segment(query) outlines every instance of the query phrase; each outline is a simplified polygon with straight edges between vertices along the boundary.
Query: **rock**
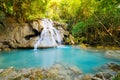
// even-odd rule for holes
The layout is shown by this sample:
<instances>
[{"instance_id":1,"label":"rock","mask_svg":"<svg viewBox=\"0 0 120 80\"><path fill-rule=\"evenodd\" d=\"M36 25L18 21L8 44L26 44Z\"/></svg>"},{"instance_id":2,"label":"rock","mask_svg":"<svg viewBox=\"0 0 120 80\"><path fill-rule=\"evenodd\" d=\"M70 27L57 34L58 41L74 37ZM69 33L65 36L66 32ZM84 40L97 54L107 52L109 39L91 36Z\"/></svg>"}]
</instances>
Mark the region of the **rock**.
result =
<instances>
[{"instance_id":1,"label":"rock","mask_svg":"<svg viewBox=\"0 0 120 80\"><path fill-rule=\"evenodd\" d=\"M99 67L98 66L95 70L98 72L103 72L112 73L114 71L110 69L109 69L107 64L103 65Z\"/></svg>"},{"instance_id":2,"label":"rock","mask_svg":"<svg viewBox=\"0 0 120 80\"><path fill-rule=\"evenodd\" d=\"M54 23L54 26L63 28L65 31L67 28L67 24L58 22L56 21L52 22Z\"/></svg>"},{"instance_id":3,"label":"rock","mask_svg":"<svg viewBox=\"0 0 120 80\"><path fill-rule=\"evenodd\" d=\"M1 52L3 50L1 49L0 49Z\"/></svg>"},{"instance_id":4,"label":"rock","mask_svg":"<svg viewBox=\"0 0 120 80\"><path fill-rule=\"evenodd\" d=\"M0 69L0 80L110 80L114 78L115 78L116 74L119 75L120 74L115 73L115 74L112 74L108 72L99 72L95 74L81 74L81 72L78 68L74 66L70 66L61 64L57 64L53 65L51 68L47 69L35 68L30 68L16 69L12 67L11 67L7 69Z\"/></svg>"},{"instance_id":5,"label":"rock","mask_svg":"<svg viewBox=\"0 0 120 80\"><path fill-rule=\"evenodd\" d=\"M8 48L4 48L3 50L6 51L10 51L12 49Z\"/></svg>"},{"instance_id":6,"label":"rock","mask_svg":"<svg viewBox=\"0 0 120 80\"><path fill-rule=\"evenodd\" d=\"M63 80L61 79L66 80L72 80L76 79L77 80L79 75L83 74L82 73L81 70L80 70L76 67L75 66L71 66L60 64L56 64L52 66L48 72L52 72L51 73L56 75L57 79L58 80Z\"/></svg>"},{"instance_id":7,"label":"rock","mask_svg":"<svg viewBox=\"0 0 120 80\"><path fill-rule=\"evenodd\" d=\"M62 39L63 39L65 34L66 35L70 34L61 27L58 27L58 29L60 33Z\"/></svg>"},{"instance_id":8,"label":"rock","mask_svg":"<svg viewBox=\"0 0 120 80\"><path fill-rule=\"evenodd\" d=\"M17 21L13 20L15 19L9 18L6 20L6 25L4 30L4 34L3 31L0 36L0 49L3 50L8 50L3 48L33 48L34 46L34 45L38 39L39 36L43 27L41 24L41 20L43 19L34 20L30 22L22 23L17 23ZM54 25L59 27L55 27L60 31L60 33L62 37L62 38L67 39L63 37L65 37L65 36L69 37L69 32L64 29L63 30L63 26L67 26L62 24L63 25L61 25L55 22L56 23L53 23L57 25ZM75 43L72 41L71 39L72 43Z\"/></svg>"},{"instance_id":9,"label":"rock","mask_svg":"<svg viewBox=\"0 0 120 80\"><path fill-rule=\"evenodd\" d=\"M59 75L55 78L58 80L71 80L71 77L67 75L66 76L64 75Z\"/></svg>"},{"instance_id":10,"label":"rock","mask_svg":"<svg viewBox=\"0 0 120 80\"><path fill-rule=\"evenodd\" d=\"M17 75L16 71L13 71L7 75L6 78L8 80L10 79L13 80L17 77L19 76Z\"/></svg>"},{"instance_id":11,"label":"rock","mask_svg":"<svg viewBox=\"0 0 120 80\"><path fill-rule=\"evenodd\" d=\"M120 60L120 50L108 50L107 52L106 50L105 56L109 58L118 59Z\"/></svg>"},{"instance_id":12,"label":"rock","mask_svg":"<svg viewBox=\"0 0 120 80\"><path fill-rule=\"evenodd\" d=\"M82 44L81 43L80 48L87 49L87 48L86 44Z\"/></svg>"},{"instance_id":13,"label":"rock","mask_svg":"<svg viewBox=\"0 0 120 80\"><path fill-rule=\"evenodd\" d=\"M64 66L61 64L55 64L49 69L64 69Z\"/></svg>"},{"instance_id":14,"label":"rock","mask_svg":"<svg viewBox=\"0 0 120 80\"><path fill-rule=\"evenodd\" d=\"M16 78L17 76L17 72L16 74L15 68L11 67L7 69L6 68L3 72L2 70L2 73L0 73L2 75L2 79L0 80L12 80Z\"/></svg>"},{"instance_id":15,"label":"rock","mask_svg":"<svg viewBox=\"0 0 120 80\"><path fill-rule=\"evenodd\" d=\"M7 18L5 22L6 24L5 23L5 28L3 32L1 33L0 34L1 34L0 37L0 49L2 50L8 50L9 47L10 48L14 49L15 48L34 48L34 45L38 39L39 36L43 28L43 26L41 24L42 19L32 20L34 21L23 23L18 23L15 19L11 18ZM63 42L61 43L66 44L75 44L75 42L74 38L67 30L67 25L63 23L55 22L53 22L54 26L58 29L63 40ZM44 44L47 42L43 43ZM46 45L45 48L47 47ZM52 47L54 47L53 45ZM7 48L5 49L3 48ZM40 49L40 46L39 47Z\"/></svg>"},{"instance_id":16,"label":"rock","mask_svg":"<svg viewBox=\"0 0 120 80\"><path fill-rule=\"evenodd\" d=\"M39 22L37 21L33 21L32 26L34 30L39 31Z\"/></svg>"},{"instance_id":17,"label":"rock","mask_svg":"<svg viewBox=\"0 0 120 80\"><path fill-rule=\"evenodd\" d=\"M31 69L27 68L29 69L23 69L19 72L21 72L21 76L22 75L27 78L28 78L31 73Z\"/></svg>"},{"instance_id":18,"label":"rock","mask_svg":"<svg viewBox=\"0 0 120 80\"><path fill-rule=\"evenodd\" d=\"M116 53L120 54L120 50L116 50Z\"/></svg>"},{"instance_id":19,"label":"rock","mask_svg":"<svg viewBox=\"0 0 120 80\"><path fill-rule=\"evenodd\" d=\"M62 75L67 76L67 70L66 70L64 65L56 64L54 65L52 65L54 66L50 68L49 71L55 74L61 75L64 76Z\"/></svg>"},{"instance_id":20,"label":"rock","mask_svg":"<svg viewBox=\"0 0 120 80\"><path fill-rule=\"evenodd\" d=\"M75 44L75 41L73 40L75 40L73 36L71 35L69 36L71 44Z\"/></svg>"},{"instance_id":21,"label":"rock","mask_svg":"<svg viewBox=\"0 0 120 80\"><path fill-rule=\"evenodd\" d=\"M32 23L30 23L32 28L38 32L40 32L42 30L43 26L41 24L42 19L40 19L32 21Z\"/></svg>"},{"instance_id":22,"label":"rock","mask_svg":"<svg viewBox=\"0 0 120 80\"><path fill-rule=\"evenodd\" d=\"M5 69L0 69L0 73L2 73L4 70Z\"/></svg>"},{"instance_id":23,"label":"rock","mask_svg":"<svg viewBox=\"0 0 120 80\"><path fill-rule=\"evenodd\" d=\"M76 42L75 43L75 39L67 30L67 25L65 24L61 24L57 22L54 22L55 28L56 26L58 30L59 30L64 43L65 44L75 44Z\"/></svg>"},{"instance_id":24,"label":"rock","mask_svg":"<svg viewBox=\"0 0 120 80\"><path fill-rule=\"evenodd\" d=\"M73 45L77 42L75 42L75 38L69 33L68 35L64 35L64 43L67 44Z\"/></svg>"},{"instance_id":25,"label":"rock","mask_svg":"<svg viewBox=\"0 0 120 80\"><path fill-rule=\"evenodd\" d=\"M75 66L72 66L68 68L72 71L73 71L73 73L81 75L79 74L82 74L82 72L83 71L79 70L80 69Z\"/></svg>"},{"instance_id":26,"label":"rock","mask_svg":"<svg viewBox=\"0 0 120 80\"><path fill-rule=\"evenodd\" d=\"M92 80L104 80L97 77L93 77Z\"/></svg>"},{"instance_id":27,"label":"rock","mask_svg":"<svg viewBox=\"0 0 120 80\"><path fill-rule=\"evenodd\" d=\"M31 47L28 45L31 45L30 40L25 38L27 37L25 36L29 36L34 35L34 31L32 29L28 24L29 23L20 23L22 24L16 23L12 23L8 22L6 26L7 26L5 30L5 31L7 34L0 35L0 39L2 39L0 41L2 45L3 46L0 45L1 48L2 46L3 50L10 50L7 48L14 48L23 47L21 48L26 47ZM33 43L32 46L33 47L34 47ZM5 49L6 48L8 49Z\"/></svg>"},{"instance_id":28,"label":"rock","mask_svg":"<svg viewBox=\"0 0 120 80\"><path fill-rule=\"evenodd\" d=\"M91 80L93 76L94 75L88 74L86 74L82 76L81 79L82 80Z\"/></svg>"},{"instance_id":29,"label":"rock","mask_svg":"<svg viewBox=\"0 0 120 80\"><path fill-rule=\"evenodd\" d=\"M3 45L0 41L0 49Z\"/></svg>"},{"instance_id":30,"label":"rock","mask_svg":"<svg viewBox=\"0 0 120 80\"><path fill-rule=\"evenodd\" d=\"M15 68L11 67L7 69L5 69L2 73L2 75L6 75L5 76L15 70L13 69Z\"/></svg>"},{"instance_id":31,"label":"rock","mask_svg":"<svg viewBox=\"0 0 120 80\"><path fill-rule=\"evenodd\" d=\"M105 72L98 72L100 73L96 73L93 77L92 79L95 80L97 80L97 78L101 80L109 80L114 76L109 73Z\"/></svg>"},{"instance_id":32,"label":"rock","mask_svg":"<svg viewBox=\"0 0 120 80\"><path fill-rule=\"evenodd\" d=\"M74 80L82 80L82 76L84 75L80 75L76 77L75 76Z\"/></svg>"},{"instance_id":33,"label":"rock","mask_svg":"<svg viewBox=\"0 0 120 80\"><path fill-rule=\"evenodd\" d=\"M109 69L113 69L111 70L119 72L120 70L120 65L116 63L108 63L107 65Z\"/></svg>"}]
</instances>

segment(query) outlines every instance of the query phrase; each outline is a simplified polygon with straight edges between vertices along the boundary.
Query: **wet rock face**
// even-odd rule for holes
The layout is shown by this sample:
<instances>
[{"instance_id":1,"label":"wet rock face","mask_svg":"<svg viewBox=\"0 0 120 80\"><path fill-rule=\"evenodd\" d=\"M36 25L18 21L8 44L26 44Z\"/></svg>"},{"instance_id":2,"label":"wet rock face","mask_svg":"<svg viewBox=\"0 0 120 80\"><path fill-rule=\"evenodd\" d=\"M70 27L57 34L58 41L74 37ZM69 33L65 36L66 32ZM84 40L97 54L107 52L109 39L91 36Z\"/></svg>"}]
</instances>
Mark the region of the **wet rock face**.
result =
<instances>
[{"instance_id":1,"label":"wet rock face","mask_svg":"<svg viewBox=\"0 0 120 80\"><path fill-rule=\"evenodd\" d=\"M21 47L25 48L29 47L33 47L34 43L34 42L36 39L36 37L31 38L33 37L30 36L34 35L34 32L30 26L26 23L18 24L20 23L10 23L6 25L10 25L8 26L9 28L5 31L8 33L4 33L1 37L0 35L1 40L0 38L0 45L1 43L0 48L4 50L4 49L9 48L23 48Z\"/></svg>"},{"instance_id":2,"label":"wet rock face","mask_svg":"<svg viewBox=\"0 0 120 80\"><path fill-rule=\"evenodd\" d=\"M35 48L33 49L37 49L39 47L55 47L61 44L62 39L59 31L55 28L52 20L48 19L42 19L40 24L43 28L40 35L39 34L40 37L36 43L35 44Z\"/></svg>"},{"instance_id":3,"label":"wet rock face","mask_svg":"<svg viewBox=\"0 0 120 80\"><path fill-rule=\"evenodd\" d=\"M7 21L6 19L6 23L4 27L4 28L0 34L0 51L4 50L8 51L12 48L34 48L34 45L37 40L38 40L39 36L40 35L43 28L43 26L41 24L41 19L32 21L30 22L22 23L18 23L14 20L12 19L8 19ZM60 36L61 34L62 38L67 37L65 36L69 37L69 33L63 29L63 26L67 26L59 23L59 24L54 23L54 26L58 26L56 27L60 32ZM65 39L64 40L65 42Z\"/></svg>"}]
</instances>

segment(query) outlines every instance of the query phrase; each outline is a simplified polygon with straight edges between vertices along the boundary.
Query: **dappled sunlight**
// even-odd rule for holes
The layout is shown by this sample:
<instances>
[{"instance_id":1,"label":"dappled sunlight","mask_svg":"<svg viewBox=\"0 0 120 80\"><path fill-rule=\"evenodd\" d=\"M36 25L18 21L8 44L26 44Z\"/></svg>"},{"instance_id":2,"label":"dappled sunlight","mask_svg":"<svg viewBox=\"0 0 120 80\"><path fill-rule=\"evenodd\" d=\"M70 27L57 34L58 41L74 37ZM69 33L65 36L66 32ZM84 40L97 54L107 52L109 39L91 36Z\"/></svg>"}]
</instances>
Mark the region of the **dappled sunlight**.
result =
<instances>
[{"instance_id":1,"label":"dappled sunlight","mask_svg":"<svg viewBox=\"0 0 120 80\"><path fill-rule=\"evenodd\" d=\"M119 80L120 66L120 8L120 0L1 0L0 3L0 80L24 80L28 79L33 80L99 80ZM19 70L14 69L18 68Z\"/></svg>"}]
</instances>

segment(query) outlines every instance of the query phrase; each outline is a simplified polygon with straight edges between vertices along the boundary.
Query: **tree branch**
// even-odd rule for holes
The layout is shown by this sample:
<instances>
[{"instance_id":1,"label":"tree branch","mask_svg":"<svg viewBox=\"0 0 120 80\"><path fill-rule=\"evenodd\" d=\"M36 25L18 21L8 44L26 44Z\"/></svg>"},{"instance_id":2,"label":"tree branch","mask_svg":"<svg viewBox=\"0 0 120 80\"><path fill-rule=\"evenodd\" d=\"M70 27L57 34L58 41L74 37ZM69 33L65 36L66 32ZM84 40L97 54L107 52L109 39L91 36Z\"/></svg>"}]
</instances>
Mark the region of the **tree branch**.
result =
<instances>
[{"instance_id":1,"label":"tree branch","mask_svg":"<svg viewBox=\"0 0 120 80\"><path fill-rule=\"evenodd\" d=\"M95 17L99 22L102 26L106 32L114 41L119 47L120 45L119 41L116 40L112 34L112 33L109 32L106 27L96 15L94 14Z\"/></svg>"}]
</instances>

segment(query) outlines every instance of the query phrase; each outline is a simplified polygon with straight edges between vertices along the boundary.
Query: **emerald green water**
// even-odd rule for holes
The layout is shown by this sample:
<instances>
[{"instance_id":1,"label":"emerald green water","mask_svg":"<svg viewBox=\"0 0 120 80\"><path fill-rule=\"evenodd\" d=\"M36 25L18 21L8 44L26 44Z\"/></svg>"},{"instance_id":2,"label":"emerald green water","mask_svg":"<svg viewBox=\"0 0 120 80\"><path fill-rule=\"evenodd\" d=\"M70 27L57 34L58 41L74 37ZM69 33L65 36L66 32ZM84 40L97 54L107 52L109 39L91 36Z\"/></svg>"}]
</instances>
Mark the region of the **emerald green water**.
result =
<instances>
[{"instance_id":1,"label":"emerald green water","mask_svg":"<svg viewBox=\"0 0 120 80\"><path fill-rule=\"evenodd\" d=\"M102 52L94 51L90 51L77 48L70 46L66 46L62 47L56 48L43 49L39 49L35 51L32 49L25 49L15 50L0 52L0 68L7 68L11 66L13 66L17 68L26 68L37 67L48 68L52 66L53 64L57 63L71 65L76 66L81 69L84 73L90 73L95 72L95 70L96 68L101 66L109 62L113 62L120 63L120 61L118 60L111 59L107 58L104 56L104 52L100 51Z\"/></svg>"}]
</instances>

